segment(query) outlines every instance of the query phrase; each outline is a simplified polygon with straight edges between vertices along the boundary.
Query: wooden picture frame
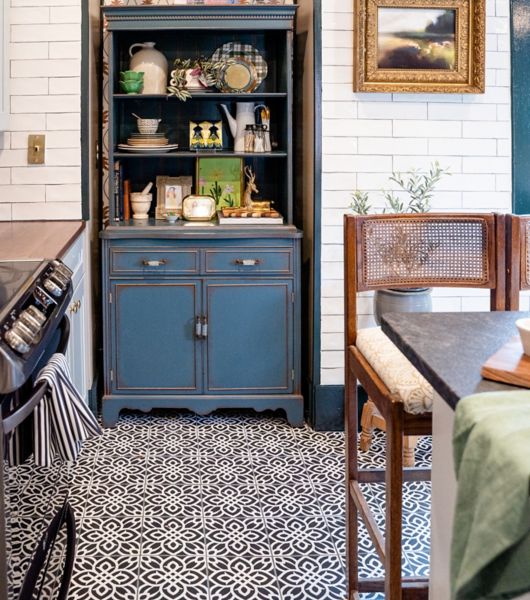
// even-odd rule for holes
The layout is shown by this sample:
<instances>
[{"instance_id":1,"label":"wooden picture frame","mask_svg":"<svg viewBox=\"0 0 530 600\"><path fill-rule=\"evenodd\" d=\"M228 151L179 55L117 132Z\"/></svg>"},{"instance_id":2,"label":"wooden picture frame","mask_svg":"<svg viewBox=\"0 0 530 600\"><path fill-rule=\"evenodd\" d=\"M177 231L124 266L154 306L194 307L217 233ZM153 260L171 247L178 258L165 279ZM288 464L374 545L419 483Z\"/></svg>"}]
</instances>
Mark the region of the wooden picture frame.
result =
<instances>
[{"instance_id":1,"label":"wooden picture frame","mask_svg":"<svg viewBox=\"0 0 530 600\"><path fill-rule=\"evenodd\" d=\"M354 91L362 92L447 93L483 93L485 89L485 0L354 0L354 25L355 31L354 54Z\"/></svg>"},{"instance_id":2,"label":"wooden picture frame","mask_svg":"<svg viewBox=\"0 0 530 600\"><path fill-rule=\"evenodd\" d=\"M156 180L157 192L157 201L155 215L155 219L164 219L167 212L170 211L176 214L182 215L182 202L184 198L192 193L193 179L191 176L170 177L171 176L157 176Z\"/></svg>"},{"instance_id":3,"label":"wooden picture frame","mask_svg":"<svg viewBox=\"0 0 530 600\"><path fill-rule=\"evenodd\" d=\"M196 193L200 195L211 195L215 200L217 209L225 207L230 207L235 208L241 205L243 189L243 159L235 157L199 157L196 162Z\"/></svg>"}]
</instances>

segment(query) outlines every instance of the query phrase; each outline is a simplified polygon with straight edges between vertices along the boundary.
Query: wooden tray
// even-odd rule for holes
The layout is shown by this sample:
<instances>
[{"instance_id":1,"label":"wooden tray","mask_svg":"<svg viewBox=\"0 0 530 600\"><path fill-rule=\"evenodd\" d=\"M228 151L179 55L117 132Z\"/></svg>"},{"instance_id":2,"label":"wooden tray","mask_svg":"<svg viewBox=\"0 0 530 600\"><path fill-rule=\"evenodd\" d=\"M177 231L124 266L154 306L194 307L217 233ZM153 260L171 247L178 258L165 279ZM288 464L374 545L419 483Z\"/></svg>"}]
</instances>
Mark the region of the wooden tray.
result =
<instances>
[{"instance_id":1,"label":"wooden tray","mask_svg":"<svg viewBox=\"0 0 530 600\"><path fill-rule=\"evenodd\" d=\"M483 364L481 374L484 378L505 383L516 386L530 388L530 357L524 354L519 335L513 337Z\"/></svg>"}]
</instances>

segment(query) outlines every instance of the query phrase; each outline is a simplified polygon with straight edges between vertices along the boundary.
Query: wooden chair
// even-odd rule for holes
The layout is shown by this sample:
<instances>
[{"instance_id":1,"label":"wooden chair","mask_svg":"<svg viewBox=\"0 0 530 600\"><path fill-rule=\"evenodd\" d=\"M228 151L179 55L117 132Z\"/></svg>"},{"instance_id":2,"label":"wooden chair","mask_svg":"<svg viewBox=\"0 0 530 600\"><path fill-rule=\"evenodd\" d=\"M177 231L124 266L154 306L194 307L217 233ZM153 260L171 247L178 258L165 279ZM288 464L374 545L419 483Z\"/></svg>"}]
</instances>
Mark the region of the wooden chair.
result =
<instances>
[{"instance_id":1,"label":"wooden chair","mask_svg":"<svg viewBox=\"0 0 530 600\"><path fill-rule=\"evenodd\" d=\"M378 328L357 330L356 307L357 292L382 288L431 287L470 287L491 289L491 310L503 309L505 301L504 268L497 269L498 260L504 261L504 221L493 214L430 214L412 215L344 216L345 286L345 404L347 471L347 538L348 600L357 599L362 592L384 592L387 600L428 598L428 579L401 579L402 513L402 487L404 481L422 481L430 479L430 469L403 469L404 436L431 435L432 431L431 406L433 390L411 364ZM386 424L386 468L379 470L360 470L358 463L358 444L357 379L364 388ZM358 515L362 519L385 569L385 579L358 580ZM386 516L385 535L380 531L360 487L361 483L386 482ZM401 371L406 384L402 389L396 371Z\"/></svg>"},{"instance_id":2,"label":"wooden chair","mask_svg":"<svg viewBox=\"0 0 530 600\"><path fill-rule=\"evenodd\" d=\"M506 273L507 277L506 286L506 310L510 310L515 311L519 310L520 300L520 291L530 289L530 215L505 215L506 227Z\"/></svg>"}]
</instances>

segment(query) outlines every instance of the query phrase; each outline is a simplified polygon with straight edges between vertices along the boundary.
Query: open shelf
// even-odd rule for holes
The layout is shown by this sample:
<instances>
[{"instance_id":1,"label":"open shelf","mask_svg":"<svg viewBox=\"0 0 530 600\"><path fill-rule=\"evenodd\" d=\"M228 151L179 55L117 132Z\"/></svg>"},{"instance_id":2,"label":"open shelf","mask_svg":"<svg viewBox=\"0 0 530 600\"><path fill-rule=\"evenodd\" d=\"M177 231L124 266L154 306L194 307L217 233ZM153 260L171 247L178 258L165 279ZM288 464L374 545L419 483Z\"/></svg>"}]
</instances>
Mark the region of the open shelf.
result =
<instances>
[{"instance_id":1,"label":"open shelf","mask_svg":"<svg viewBox=\"0 0 530 600\"><path fill-rule=\"evenodd\" d=\"M199 158L230 157L253 158L284 158L288 156L287 152L281 151L275 151L268 153L238 153L228 150L224 151L202 152L197 152L189 151L182 151L162 152L158 153L152 152L146 153L117 151L113 153L114 158L187 158L192 159Z\"/></svg>"},{"instance_id":2,"label":"open shelf","mask_svg":"<svg viewBox=\"0 0 530 600\"><path fill-rule=\"evenodd\" d=\"M198 100L224 100L229 101L233 100L242 101L250 101L262 99L279 98L287 98L287 93L279 92L272 92L234 93L211 92L206 91L202 92L192 92L192 97L187 101ZM112 96L117 100L152 100L154 99L172 101L181 101L175 96L164 94L127 94L117 93Z\"/></svg>"}]
</instances>

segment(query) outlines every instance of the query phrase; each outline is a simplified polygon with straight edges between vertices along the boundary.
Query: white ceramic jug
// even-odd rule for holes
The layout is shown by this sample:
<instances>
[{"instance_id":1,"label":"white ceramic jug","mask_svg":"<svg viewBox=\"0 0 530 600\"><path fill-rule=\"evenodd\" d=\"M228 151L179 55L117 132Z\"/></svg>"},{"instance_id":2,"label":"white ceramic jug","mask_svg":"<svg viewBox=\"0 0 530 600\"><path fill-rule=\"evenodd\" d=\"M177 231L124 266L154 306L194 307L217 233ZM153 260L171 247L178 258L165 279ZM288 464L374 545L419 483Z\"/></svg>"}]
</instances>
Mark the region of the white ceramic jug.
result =
<instances>
[{"instance_id":1,"label":"white ceramic jug","mask_svg":"<svg viewBox=\"0 0 530 600\"><path fill-rule=\"evenodd\" d=\"M244 142L246 126L249 124L255 125L254 103L242 102L236 102L236 117L234 118L230 113L226 105L221 104L229 123L230 130L234 138L234 152L244 152L245 147Z\"/></svg>"},{"instance_id":2,"label":"white ceramic jug","mask_svg":"<svg viewBox=\"0 0 530 600\"><path fill-rule=\"evenodd\" d=\"M154 48L156 42L145 42L132 44L129 49L130 61L130 70L144 72L144 77L143 94L167 94L168 70L168 62L165 56L159 51ZM133 49L138 47L143 49L133 55Z\"/></svg>"}]
</instances>

